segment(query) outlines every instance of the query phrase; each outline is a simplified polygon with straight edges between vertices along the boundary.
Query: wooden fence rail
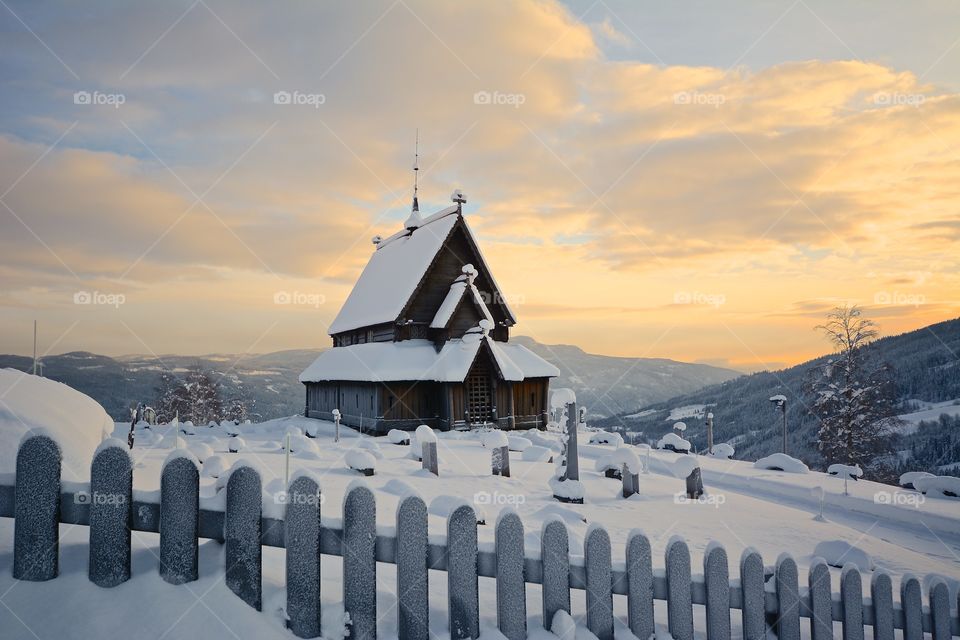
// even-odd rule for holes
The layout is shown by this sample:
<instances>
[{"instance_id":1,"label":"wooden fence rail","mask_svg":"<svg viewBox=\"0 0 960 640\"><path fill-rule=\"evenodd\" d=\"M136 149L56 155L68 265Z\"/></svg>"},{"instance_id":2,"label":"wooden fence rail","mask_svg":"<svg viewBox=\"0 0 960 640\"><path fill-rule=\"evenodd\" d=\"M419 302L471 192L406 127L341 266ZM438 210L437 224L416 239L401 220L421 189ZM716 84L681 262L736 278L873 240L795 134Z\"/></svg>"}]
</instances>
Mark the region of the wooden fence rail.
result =
<instances>
[{"instance_id":1,"label":"wooden fence rail","mask_svg":"<svg viewBox=\"0 0 960 640\"><path fill-rule=\"evenodd\" d=\"M570 556L568 529L560 519L547 521L541 531L541 557L524 557L524 525L513 511L504 511L496 523L494 550L478 548L476 514L467 503L457 508L449 516L445 543L428 541L426 504L417 496L404 496L397 508L395 533L385 534L376 530L376 502L370 489L361 484L351 485L344 498L340 528L321 525L322 490L317 479L298 474L287 489L284 520L262 516L261 477L251 466L235 468L227 481L225 511L199 508L199 466L189 453L174 451L162 467L160 503L133 500L131 463L125 443L107 440L98 450L91 466L90 492L63 491L60 479L61 450L52 438L39 433L25 438L18 451L15 485L0 485L0 517L15 517L14 578L37 581L54 579L58 572L58 522L90 526L89 580L101 586L115 586L130 578L130 531L160 533L160 576L176 585L197 579L198 538L224 541L226 585L258 611L261 605L262 546L286 548L287 615L292 633L305 638L320 636L321 556L343 557L343 586L342 599L351 619L351 639L374 640L377 633L377 562L397 564L397 622L400 640L429 640L428 569L447 572L449 626L452 640L479 637L479 577L496 578L497 625L508 640L526 638L526 584L541 584L543 621L547 628L558 610L570 611L570 589L586 591L586 625L601 640L613 640L615 595L627 596L627 625L638 638L649 638L655 627L654 600L666 601L668 630L678 640L693 640L696 604L705 607L703 625L710 640L731 638L731 612L740 611L743 638L764 640L769 628L782 640L799 640L806 619L813 640L832 638L834 622L840 622L844 640L863 640L866 625L877 640L892 640L897 629L905 640L945 640L960 635L960 622L951 610L949 590L942 578L930 581L928 605L924 607L920 580L904 578L896 603L889 574L873 572L869 598L862 598L861 573L850 564L842 570L838 593L832 592L830 571L822 561L812 564L803 589L795 559L784 553L777 559L773 576L767 576L759 552L745 549L733 581L725 549L712 543L704 553L702 577L692 570L689 548L681 538L673 538L666 547L663 572L654 572L650 542L639 530L630 534L622 564L611 556L610 538L603 526L591 525L584 540L584 557Z\"/></svg>"}]
</instances>

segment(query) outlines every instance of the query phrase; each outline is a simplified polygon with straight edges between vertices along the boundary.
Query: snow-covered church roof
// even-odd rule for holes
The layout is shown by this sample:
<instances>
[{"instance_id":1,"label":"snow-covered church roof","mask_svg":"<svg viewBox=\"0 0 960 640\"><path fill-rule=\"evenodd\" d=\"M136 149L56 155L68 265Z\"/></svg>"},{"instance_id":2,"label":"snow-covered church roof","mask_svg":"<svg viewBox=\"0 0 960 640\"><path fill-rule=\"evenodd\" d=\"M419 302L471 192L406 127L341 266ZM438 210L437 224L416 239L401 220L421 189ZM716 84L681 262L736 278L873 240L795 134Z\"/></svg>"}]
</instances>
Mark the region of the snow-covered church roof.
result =
<instances>
[{"instance_id":1,"label":"snow-covered church roof","mask_svg":"<svg viewBox=\"0 0 960 640\"><path fill-rule=\"evenodd\" d=\"M377 324L396 321L460 218L458 205L453 205L424 218L416 228L406 228L385 239L381 240L340 311L328 329L330 335ZM479 253L479 248L468 227L464 225L466 232ZM487 273L492 285L497 286L491 274ZM515 320L514 314L507 308L509 315Z\"/></svg>"},{"instance_id":2,"label":"snow-covered church roof","mask_svg":"<svg viewBox=\"0 0 960 640\"><path fill-rule=\"evenodd\" d=\"M463 382L481 347L486 343L505 380L514 381L537 377L556 377L560 371L522 345L494 341L487 336L469 335L463 339L448 340L439 352L432 341L419 339L396 342L375 342L332 348L322 353L299 377L300 382L347 381L385 382L394 381L418 381Z\"/></svg>"}]
</instances>

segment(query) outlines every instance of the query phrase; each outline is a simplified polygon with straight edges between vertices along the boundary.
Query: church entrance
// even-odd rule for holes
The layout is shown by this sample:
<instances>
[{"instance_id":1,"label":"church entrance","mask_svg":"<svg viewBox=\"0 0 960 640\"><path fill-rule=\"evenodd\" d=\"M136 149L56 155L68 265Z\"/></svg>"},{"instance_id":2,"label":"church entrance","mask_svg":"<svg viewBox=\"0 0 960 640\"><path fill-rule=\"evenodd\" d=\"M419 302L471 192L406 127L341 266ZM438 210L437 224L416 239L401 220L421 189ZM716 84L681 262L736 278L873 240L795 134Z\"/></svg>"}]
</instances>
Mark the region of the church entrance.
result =
<instances>
[{"instance_id":1,"label":"church entrance","mask_svg":"<svg viewBox=\"0 0 960 640\"><path fill-rule=\"evenodd\" d=\"M492 422L492 404L491 373L485 358L479 358L465 380L467 421L472 424Z\"/></svg>"}]
</instances>

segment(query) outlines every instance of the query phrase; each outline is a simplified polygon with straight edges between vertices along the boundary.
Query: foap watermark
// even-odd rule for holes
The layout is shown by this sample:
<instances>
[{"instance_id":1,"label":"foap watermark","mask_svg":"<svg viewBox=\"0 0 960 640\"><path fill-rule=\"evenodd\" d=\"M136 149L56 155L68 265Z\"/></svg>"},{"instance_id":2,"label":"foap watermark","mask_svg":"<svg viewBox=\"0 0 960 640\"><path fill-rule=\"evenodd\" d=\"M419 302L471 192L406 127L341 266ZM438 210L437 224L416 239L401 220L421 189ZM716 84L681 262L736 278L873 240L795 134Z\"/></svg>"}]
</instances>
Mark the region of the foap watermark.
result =
<instances>
[{"instance_id":1,"label":"foap watermark","mask_svg":"<svg viewBox=\"0 0 960 640\"><path fill-rule=\"evenodd\" d=\"M926 497L922 494L917 492L897 491L881 491L874 494L874 504L902 506L912 507L916 509L926 502Z\"/></svg>"},{"instance_id":2,"label":"foap watermark","mask_svg":"<svg viewBox=\"0 0 960 640\"><path fill-rule=\"evenodd\" d=\"M95 492L91 493L83 490L74 493L74 500L75 504L84 505L97 505L120 506L126 504L127 499L124 494L114 493Z\"/></svg>"},{"instance_id":3,"label":"foap watermark","mask_svg":"<svg viewBox=\"0 0 960 640\"><path fill-rule=\"evenodd\" d=\"M497 91L492 92L483 90L475 93L473 97L474 104L481 105L510 106L518 108L525 103L526 99L525 94L519 93L505 93Z\"/></svg>"},{"instance_id":4,"label":"foap watermark","mask_svg":"<svg viewBox=\"0 0 960 640\"><path fill-rule=\"evenodd\" d=\"M73 93L73 101L75 105L112 106L117 109L126 102L125 94L119 93L108 93L97 91L88 91L82 90Z\"/></svg>"},{"instance_id":5,"label":"foap watermark","mask_svg":"<svg viewBox=\"0 0 960 640\"><path fill-rule=\"evenodd\" d=\"M710 306L717 308L725 304L726 299L724 294L718 293L707 293L696 291L678 291L674 293L673 304L699 305Z\"/></svg>"},{"instance_id":6,"label":"foap watermark","mask_svg":"<svg viewBox=\"0 0 960 640\"><path fill-rule=\"evenodd\" d=\"M126 299L124 294L114 293L108 293L97 291L76 291L73 296L73 303L79 305L99 305L112 306L116 308L125 303Z\"/></svg>"},{"instance_id":7,"label":"foap watermark","mask_svg":"<svg viewBox=\"0 0 960 640\"><path fill-rule=\"evenodd\" d=\"M696 91L689 92L684 91L673 94L673 101L675 105L711 106L711 107L718 108L726 102L726 95L719 93L707 93Z\"/></svg>"},{"instance_id":8,"label":"foap watermark","mask_svg":"<svg viewBox=\"0 0 960 640\"><path fill-rule=\"evenodd\" d=\"M926 303L926 297L922 294L910 293L895 291L891 292L885 291L881 291L874 294L874 304L879 305L913 306L918 307Z\"/></svg>"},{"instance_id":9,"label":"foap watermark","mask_svg":"<svg viewBox=\"0 0 960 640\"><path fill-rule=\"evenodd\" d=\"M325 494L319 493L307 493L299 491L288 492L286 491L281 491L273 495L273 499L276 504L283 505L295 505L318 506L324 505L326 499Z\"/></svg>"},{"instance_id":10,"label":"foap watermark","mask_svg":"<svg viewBox=\"0 0 960 640\"><path fill-rule=\"evenodd\" d=\"M493 492L481 491L474 494L474 504L479 505L508 505L512 506L525 504L525 496L522 494L509 494L496 491Z\"/></svg>"},{"instance_id":11,"label":"foap watermark","mask_svg":"<svg viewBox=\"0 0 960 640\"><path fill-rule=\"evenodd\" d=\"M311 293L296 291L276 291L273 297L274 304L281 305L312 306L316 308L325 303L325 296L318 293Z\"/></svg>"},{"instance_id":12,"label":"foap watermark","mask_svg":"<svg viewBox=\"0 0 960 640\"><path fill-rule=\"evenodd\" d=\"M491 293L484 291L480 291L480 297L486 305L497 304L515 305L519 306L525 304L525 296L521 294L501 294L499 291Z\"/></svg>"},{"instance_id":13,"label":"foap watermark","mask_svg":"<svg viewBox=\"0 0 960 640\"><path fill-rule=\"evenodd\" d=\"M674 504L695 504L711 506L718 508L726 502L726 498L724 494L705 493L696 498L690 498L685 492L681 492L674 495Z\"/></svg>"},{"instance_id":14,"label":"foap watermark","mask_svg":"<svg viewBox=\"0 0 960 640\"><path fill-rule=\"evenodd\" d=\"M325 104L326 100L325 95L320 93L307 93L296 90L292 92L286 91L279 91L274 93L273 100L274 104L279 105L310 106L316 109Z\"/></svg>"},{"instance_id":15,"label":"foap watermark","mask_svg":"<svg viewBox=\"0 0 960 640\"><path fill-rule=\"evenodd\" d=\"M878 106L906 106L919 107L925 102L926 98L923 94L916 93L886 92L880 92L873 95L872 102Z\"/></svg>"}]
</instances>

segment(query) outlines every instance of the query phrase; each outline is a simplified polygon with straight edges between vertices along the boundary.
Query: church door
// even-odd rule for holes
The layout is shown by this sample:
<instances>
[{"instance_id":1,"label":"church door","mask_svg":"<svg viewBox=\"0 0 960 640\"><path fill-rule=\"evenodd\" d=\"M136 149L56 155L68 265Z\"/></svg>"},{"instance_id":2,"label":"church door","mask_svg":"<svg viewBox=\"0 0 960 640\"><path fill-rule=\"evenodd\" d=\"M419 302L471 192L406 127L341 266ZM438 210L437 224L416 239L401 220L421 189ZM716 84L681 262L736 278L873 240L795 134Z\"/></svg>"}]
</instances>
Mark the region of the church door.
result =
<instances>
[{"instance_id":1,"label":"church door","mask_svg":"<svg viewBox=\"0 0 960 640\"><path fill-rule=\"evenodd\" d=\"M488 364L482 359L478 359L465 381L467 405L467 418L469 423L473 424L490 422L492 418L492 397L490 377L491 373Z\"/></svg>"}]
</instances>

